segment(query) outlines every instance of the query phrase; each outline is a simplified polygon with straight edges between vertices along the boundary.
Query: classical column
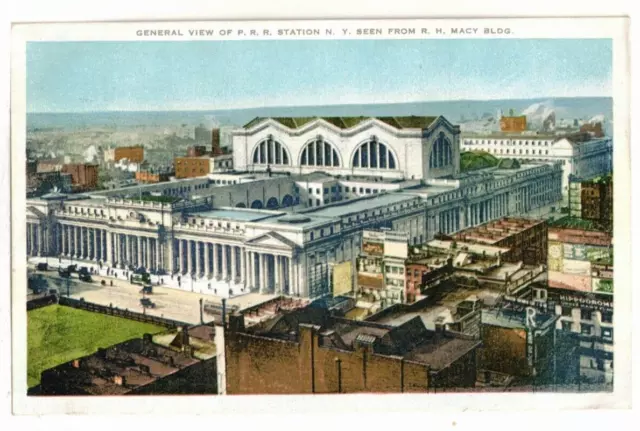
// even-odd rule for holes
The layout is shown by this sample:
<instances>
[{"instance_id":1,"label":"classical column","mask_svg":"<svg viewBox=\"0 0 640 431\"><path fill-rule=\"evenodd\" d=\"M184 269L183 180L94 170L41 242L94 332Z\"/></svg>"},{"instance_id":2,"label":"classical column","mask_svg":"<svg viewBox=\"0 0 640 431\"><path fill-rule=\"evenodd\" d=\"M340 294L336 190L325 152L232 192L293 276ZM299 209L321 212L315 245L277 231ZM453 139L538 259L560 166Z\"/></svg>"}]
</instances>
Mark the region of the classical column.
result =
<instances>
[{"instance_id":1,"label":"classical column","mask_svg":"<svg viewBox=\"0 0 640 431\"><path fill-rule=\"evenodd\" d=\"M73 256L77 258L81 257L80 256L79 247L79 230L77 226L73 226Z\"/></svg>"},{"instance_id":2,"label":"classical column","mask_svg":"<svg viewBox=\"0 0 640 431\"><path fill-rule=\"evenodd\" d=\"M227 248L226 244L222 244L221 246L222 258L222 267L221 269L222 279L226 281L227 279L228 274L227 261Z\"/></svg>"},{"instance_id":3,"label":"classical column","mask_svg":"<svg viewBox=\"0 0 640 431\"><path fill-rule=\"evenodd\" d=\"M280 284L280 270L281 272L280 263L280 256L278 255L274 255L274 276L275 292L277 293L281 293L282 291L282 287Z\"/></svg>"},{"instance_id":4,"label":"classical column","mask_svg":"<svg viewBox=\"0 0 640 431\"><path fill-rule=\"evenodd\" d=\"M262 253L258 256L260 256L260 279L261 291L266 291L267 285L267 280L268 282L266 271L267 273L266 254Z\"/></svg>"},{"instance_id":5,"label":"classical column","mask_svg":"<svg viewBox=\"0 0 640 431\"><path fill-rule=\"evenodd\" d=\"M160 254L160 242L158 238L154 238L155 248L155 252L154 269L157 270L161 268L162 266Z\"/></svg>"},{"instance_id":6,"label":"classical column","mask_svg":"<svg viewBox=\"0 0 640 431\"><path fill-rule=\"evenodd\" d=\"M180 239L179 242L179 265L180 273L183 274L185 269L184 266L184 258L185 254L184 245L184 241Z\"/></svg>"},{"instance_id":7,"label":"classical column","mask_svg":"<svg viewBox=\"0 0 640 431\"><path fill-rule=\"evenodd\" d=\"M246 253L246 276L245 285L251 288L254 287L252 272L253 268L253 254L252 252L247 250Z\"/></svg>"},{"instance_id":8,"label":"classical column","mask_svg":"<svg viewBox=\"0 0 640 431\"><path fill-rule=\"evenodd\" d=\"M218 245L214 243L213 245L212 243L213 261L213 274L214 278L217 277L218 273Z\"/></svg>"},{"instance_id":9,"label":"classical column","mask_svg":"<svg viewBox=\"0 0 640 431\"><path fill-rule=\"evenodd\" d=\"M240 277L240 281L243 286L246 282L246 263L245 250L242 248L240 248Z\"/></svg>"},{"instance_id":10,"label":"classical column","mask_svg":"<svg viewBox=\"0 0 640 431\"><path fill-rule=\"evenodd\" d=\"M148 269L152 268L152 259L150 237L144 237L145 253L146 251L144 258L145 267Z\"/></svg>"},{"instance_id":11,"label":"classical column","mask_svg":"<svg viewBox=\"0 0 640 431\"><path fill-rule=\"evenodd\" d=\"M193 272L192 251L192 243L191 239L186 241L187 249L187 266L188 274L191 276Z\"/></svg>"},{"instance_id":12,"label":"classical column","mask_svg":"<svg viewBox=\"0 0 640 431\"><path fill-rule=\"evenodd\" d=\"M142 266L142 238L141 236L137 236L136 247L137 255L137 259L136 266L138 267Z\"/></svg>"},{"instance_id":13,"label":"classical column","mask_svg":"<svg viewBox=\"0 0 640 431\"><path fill-rule=\"evenodd\" d=\"M124 237L125 241L124 260L127 266L131 264L131 251L130 246L132 245L131 242L130 236L125 234Z\"/></svg>"},{"instance_id":14,"label":"classical column","mask_svg":"<svg viewBox=\"0 0 640 431\"><path fill-rule=\"evenodd\" d=\"M92 228L91 230L93 234L93 246L90 251L91 251L91 259L98 260L99 260L98 238L98 231L96 228Z\"/></svg>"},{"instance_id":15,"label":"classical column","mask_svg":"<svg viewBox=\"0 0 640 431\"><path fill-rule=\"evenodd\" d=\"M231 269L230 267L231 273L230 278L234 283L237 275L236 260L236 247L232 245L228 248L230 249L231 261Z\"/></svg>"},{"instance_id":16,"label":"classical column","mask_svg":"<svg viewBox=\"0 0 640 431\"><path fill-rule=\"evenodd\" d=\"M195 265L196 275L199 277L202 272L201 260L202 254L200 251L200 242L198 241L194 241L195 251Z\"/></svg>"},{"instance_id":17,"label":"classical column","mask_svg":"<svg viewBox=\"0 0 640 431\"><path fill-rule=\"evenodd\" d=\"M204 277L208 279L210 274L210 254L209 249L210 245L208 242L204 242Z\"/></svg>"},{"instance_id":18,"label":"classical column","mask_svg":"<svg viewBox=\"0 0 640 431\"><path fill-rule=\"evenodd\" d=\"M293 260L290 256L287 260L288 280L288 293L291 294L293 293L294 274L293 271Z\"/></svg>"}]
</instances>

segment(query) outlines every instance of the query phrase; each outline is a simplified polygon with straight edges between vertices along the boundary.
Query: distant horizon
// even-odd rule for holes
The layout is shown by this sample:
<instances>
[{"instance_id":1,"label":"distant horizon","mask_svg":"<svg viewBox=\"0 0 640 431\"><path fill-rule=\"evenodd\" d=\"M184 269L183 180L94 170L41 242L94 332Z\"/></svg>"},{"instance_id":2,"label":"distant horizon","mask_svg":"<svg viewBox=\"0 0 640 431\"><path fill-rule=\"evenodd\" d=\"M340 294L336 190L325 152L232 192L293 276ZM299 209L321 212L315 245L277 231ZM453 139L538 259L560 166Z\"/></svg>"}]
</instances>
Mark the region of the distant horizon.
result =
<instances>
[{"instance_id":1,"label":"distant horizon","mask_svg":"<svg viewBox=\"0 0 640 431\"><path fill-rule=\"evenodd\" d=\"M534 99L545 93L547 98L576 97L612 97L612 39L378 39L370 40L186 41L28 42L26 53L26 111L39 113L120 112L150 112L162 107L165 111L208 110L233 110L261 108L350 105Z\"/></svg>"},{"instance_id":2,"label":"distant horizon","mask_svg":"<svg viewBox=\"0 0 640 431\"><path fill-rule=\"evenodd\" d=\"M540 97L513 98L462 99L420 100L416 100L401 102L385 102L351 103L319 104L297 105L275 105L220 108L221 107L213 108L175 109L108 109L76 111L27 111L26 114L80 114L103 113L116 113L127 112L131 113L154 112L195 112L218 111L240 111L266 109L293 108L309 108L320 107L324 108L372 105L403 105L427 103L468 102L473 102L522 101L545 100L576 99L613 99L613 96L538 96Z\"/></svg>"}]
</instances>

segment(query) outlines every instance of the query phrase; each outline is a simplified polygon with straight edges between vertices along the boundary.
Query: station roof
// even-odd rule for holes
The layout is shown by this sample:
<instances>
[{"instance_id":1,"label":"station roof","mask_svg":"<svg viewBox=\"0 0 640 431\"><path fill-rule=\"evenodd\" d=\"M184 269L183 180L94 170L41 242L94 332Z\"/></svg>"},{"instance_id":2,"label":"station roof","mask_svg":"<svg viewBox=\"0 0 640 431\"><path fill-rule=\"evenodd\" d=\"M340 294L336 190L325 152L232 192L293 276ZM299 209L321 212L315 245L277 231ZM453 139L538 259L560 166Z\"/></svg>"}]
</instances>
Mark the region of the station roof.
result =
<instances>
[{"instance_id":1,"label":"station roof","mask_svg":"<svg viewBox=\"0 0 640 431\"><path fill-rule=\"evenodd\" d=\"M398 193L382 193L369 198L361 198L356 200L348 201L335 204L316 209L306 210L303 214L323 217L342 217L349 214L359 213L382 206L399 203L407 202L417 197Z\"/></svg>"},{"instance_id":2,"label":"station roof","mask_svg":"<svg viewBox=\"0 0 640 431\"><path fill-rule=\"evenodd\" d=\"M218 209L196 212L191 212L190 215L199 217L217 219L223 219L227 220L251 222L265 219L281 213L273 211L265 211L248 209L232 208L216 208Z\"/></svg>"},{"instance_id":3,"label":"station roof","mask_svg":"<svg viewBox=\"0 0 640 431\"><path fill-rule=\"evenodd\" d=\"M427 128L439 117L431 116L411 116L389 117L366 117L362 116L348 117L314 117L256 117L244 126L246 130L270 118L291 129L296 129L301 127L318 119L326 121L341 129L348 129L372 118L375 118L397 129L422 129Z\"/></svg>"}]
</instances>

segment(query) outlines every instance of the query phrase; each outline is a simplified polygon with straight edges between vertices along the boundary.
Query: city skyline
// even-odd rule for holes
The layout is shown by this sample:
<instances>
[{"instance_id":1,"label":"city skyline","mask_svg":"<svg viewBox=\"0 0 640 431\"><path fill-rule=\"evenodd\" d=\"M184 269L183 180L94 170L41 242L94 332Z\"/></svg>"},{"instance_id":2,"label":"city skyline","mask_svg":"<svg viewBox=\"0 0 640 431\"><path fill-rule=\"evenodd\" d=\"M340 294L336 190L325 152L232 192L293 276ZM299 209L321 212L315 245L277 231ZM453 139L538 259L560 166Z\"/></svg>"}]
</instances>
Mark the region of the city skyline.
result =
<instances>
[{"instance_id":1,"label":"city skyline","mask_svg":"<svg viewBox=\"0 0 640 431\"><path fill-rule=\"evenodd\" d=\"M31 113L232 109L256 107L332 105L458 100L522 99L544 97L611 97L611 40L524 39L520 40L358 40L277 41L103 42L63 42L29 43L27 50L27 111Z\"/></svg>"}]
</instances>

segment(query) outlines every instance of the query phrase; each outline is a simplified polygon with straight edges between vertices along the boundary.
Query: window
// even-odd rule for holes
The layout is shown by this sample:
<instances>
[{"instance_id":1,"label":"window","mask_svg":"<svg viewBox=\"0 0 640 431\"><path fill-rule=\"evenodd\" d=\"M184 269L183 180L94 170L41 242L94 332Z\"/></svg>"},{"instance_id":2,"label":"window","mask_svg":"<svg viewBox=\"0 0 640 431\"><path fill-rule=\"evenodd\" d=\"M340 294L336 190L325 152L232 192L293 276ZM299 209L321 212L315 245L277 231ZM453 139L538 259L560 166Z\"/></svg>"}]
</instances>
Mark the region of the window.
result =
<instances>
[{"instance_id":1,"label":"window","mask_svg":"<svg viewBox=\"0 0 640 431\"><path fill-rule=\"evenodd\" d=\"M328 194L329 193L329 189L328 188L324 188L324 194Z\"/></svg>"},{"instance_id":2,"label":"window","mask_svg":"<svg viewBox=\"0 0 640 431\"><path fill-rule=\"evenodd\" d=\"M602 328L601 333L603 338L609 340L613 340L613 328Z\"/></svg>"},{"instance_id":3,"label":"window","mask_svg":"<svg viewBox=\"0 0 640 431\"><path fill-rule=\"evenodd\" d=\"M309 188L308 191L309 194L312 194L313 193L313 189L311 188Z\"/></svg>"},{"instance_id":4,"label":"window","mask_svg":"<svg viewBox=\"0 0 640 431\"><path fill-rule=\"evenodd\" d=\"M601 319L603 323L613 323L613 312L611 311L602 311L601 315Z\"/></svg>"},{"instance_id":5,"label":"window","mask_svg":"<svg viewBox=\"0 0 640 431\"><path fill-rule=\"evenodd\" d=\"M584 335L591 335L593 326L589 324L581 324L581 334Z\"/></svg>"},{"instance_id":6,"label":"window","mask_svg":"<svg viewBox=\"0 0 640 431\"><path fill-rule=\"evenodd\" d=\"M253 154L253 163L256 164L279 165L289 165L290 161L289 152L280 142L276 141L270 136L268 138L258 143L255 148Z\"/></svg>"},{"instance_id":7,"label":"window","mask_svg":"<svg viewBox=\"0 0 640 431\"><path fill-rule=\"evenodd\" d=\"M319 135L316 139L308 143L303 150L300 157L300 166L315 166L340 167L340 161L338 152L333 145L323 139L323 137Z\"/></svg>"},{"instance_id":8,"label":"window","mask_svg":"<svg viewBox=\"0 0 640 431\"><path fill-rule=\"evenodd\" d=\"M397 169L397 165L395 157L390 149L384 144L379 142L377 136L372 136L369 140L361 144L355 152L352 159L352 167L363 168L396 169Z\"/></svg>"},{"instance_id":9,"label":"window","mask_svg":"<svg viewBox=\"0 0 640 431\"><path fill-rule=\"evenodd\" d=\"M330 228L330 235L333 235L334 231L334 229L332 225Z\"/></svg>"},{"instance_id":10,"label":"window","mask_svg":"<svg viewBox=\"0 0 640 431\"><path fill-rule=\"evenodd\" d=\"M356 187L352 187L352 193L355 193L356 191Z\"/></svg>"},{"instance_id":11,"label":"window","mask_svg":"<svg viewBox=\"0 0 640 431\"><path fill-rule=\"evenodd\" d=\"M364 190L363 192L364 189L361 187L360 186L359 193L362 194L363 194Z\"/></svg>"},{"instance_id":12,"label":"window","mask_svg":"<svg viewBox=\"0 0 640 431\"><path fill-rule=\"evenodd\" d=\"M581 312L581 320L592 320L592 311L590 310L582 309Z\"/></svg>"},{"instance_id":13,"label":"window","mask_svg":"<svg viewBox=\"0 0 640 431\"><path fill-rule=\"evenodd\" d=\"M337 186L337 190L338 192L342 192L342 188L341 186ZM348 192L348 189L345 190Z\"/></svg>"},{"instance_id":14,"label":"window","mask_svg":"<svg viewBox=\"0 0 640 431\"><path fill-rule=\"evenodd\" d=\"M313 241L314 239L314 232L310 232L310 240Z\"/></svg>"},{"instance_id":15,"label":"window","mask_svg":"<svg viewBox=\"0 0 640 431\"><path fill-rule=\"evenodd\" d=\"M313 199L309 199L308 202L308 206L312 207L313 205Z\"/></svg>"},{"instance_id":16,"label":"window","mask_svg":"<svg viewBox=\"0 0 640 431\"><path fill-rule=\"evenodd\" d=\"M572 322L570 321L562 321L562 329L565 331L571 331L572 329Z\"/></svg>"},{"instance_id":17,"label":"window","mask_svg":"<svg viewBox=\"0 0 640 431\"><path fill-rule=\"evenodd\" d=\"M365 191L366 194L371 194L371 189L369 188L368 187Z\"/></svg>"},{"instance_id":18,"label":"window","mask_svg":"<svg viewBox=\"0 0 640 431\"><path fill-rule=\"evenodd\" d=\"M324 229L320 229L320 237L324 237Z\"/></svg>"},{"instance_id":19,"label":"window","mask_svg":"<svg viewBox=\"0 0 640 431\"><path fill-rule=\"evenodd\" d=\"M316 205L319 206L320 206L320 200L318 199L316 199Z\"/></svg>"},{"instance_id":20,"label":"window","mask_svg":"<svg viewBox=\"0 0 640 431\"><path fill-rule=\"evenodd\" d=\"M430 156L429 165L430 168L438 168L450 165L453 161L453 151L451 143L449 139L445 137L444 133L442 131L438 136L433 145Z\"/></svg>"}]
</instances>

